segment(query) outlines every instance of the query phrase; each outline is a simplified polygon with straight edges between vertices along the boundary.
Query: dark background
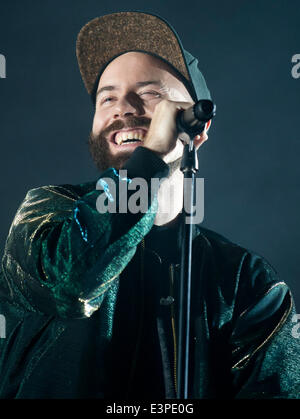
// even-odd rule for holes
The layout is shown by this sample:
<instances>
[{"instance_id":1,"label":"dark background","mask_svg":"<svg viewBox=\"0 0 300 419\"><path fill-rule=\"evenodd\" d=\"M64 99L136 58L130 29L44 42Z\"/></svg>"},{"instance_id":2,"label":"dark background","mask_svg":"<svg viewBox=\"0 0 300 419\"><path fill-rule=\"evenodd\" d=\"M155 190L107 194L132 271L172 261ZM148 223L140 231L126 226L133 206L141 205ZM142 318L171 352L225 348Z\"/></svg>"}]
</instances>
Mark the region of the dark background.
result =
<instances>
[{"instance_id":1,"label":"dark background","mask_svg":"<svg viewBox=\"0 0 300 419\"><path fill-rule=\"evenodd\" d=\"M299 138L300 80L292 77L292 56L300 52L300 2L295 0L280 0L184 1L180 2L156 0L143 4L139 1L67 0L20 1L0 0L0 53L6 56L7 79L0 79L0 127L1 149L0 173L1 177L0 247L3 248L10 224L18 206L28 189L47 184L78 183L98 178L87 150L87 140L93 117L91 102L81 81L75 54L76 37L81 27L92 18L111 12L131 10L149 11L165 18L175 27L186 49L199 58L200 66L206 78L218 111L210 131L209 140L200 151L200 176L205 178L205 226L213 229L244 246L266 257L292 289L297 307L300 307L300 222L299 217L300 199Z\"/></svg>"}]
</instances>

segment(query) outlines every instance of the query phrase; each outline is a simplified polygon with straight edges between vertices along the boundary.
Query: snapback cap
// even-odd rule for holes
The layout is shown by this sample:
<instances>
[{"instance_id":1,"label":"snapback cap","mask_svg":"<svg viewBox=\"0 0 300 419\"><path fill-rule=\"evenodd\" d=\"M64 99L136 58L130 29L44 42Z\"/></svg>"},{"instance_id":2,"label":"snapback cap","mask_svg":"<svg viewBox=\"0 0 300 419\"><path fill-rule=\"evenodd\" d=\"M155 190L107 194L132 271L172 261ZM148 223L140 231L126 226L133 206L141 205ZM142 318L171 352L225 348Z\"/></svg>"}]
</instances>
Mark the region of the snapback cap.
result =
<instances>
[{"instance_id":1,"label":"snapback cap","mask_svg":"<svg viewBox=\"0 0 300 419\"><path fill-rule=\"evenodd\" d=\"M198 66L198 60L184 49L176 32L167 21L156 15L142 12L119 12L95 18L82 27L77 38L76 51L80 72L85 86L94 103L99 80L104 70L111 61L123 53L134 51L146 53L156 56L169 64L185 85L194 101L202 99L212 99L205 80Z\"/></svg>"}]
</instances>

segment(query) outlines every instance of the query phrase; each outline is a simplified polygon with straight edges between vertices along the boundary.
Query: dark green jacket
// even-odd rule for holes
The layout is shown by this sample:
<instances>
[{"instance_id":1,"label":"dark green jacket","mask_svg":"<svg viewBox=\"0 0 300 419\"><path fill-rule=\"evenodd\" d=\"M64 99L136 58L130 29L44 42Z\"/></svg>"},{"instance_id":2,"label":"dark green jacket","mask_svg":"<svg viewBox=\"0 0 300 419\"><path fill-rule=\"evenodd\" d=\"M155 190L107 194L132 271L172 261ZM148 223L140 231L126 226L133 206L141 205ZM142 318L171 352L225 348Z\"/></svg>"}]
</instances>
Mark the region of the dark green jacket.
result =
<instances>
[{"instance_id":1,"label":"dark green jacket","mask_svg":"<svg viewBox=\"0 0 300 419\"><path fill-rule=\"evenodd\" d=\"M94 183L75 186L46 186L29 191L18 211L11 227L5 249L0 280L0 312L6 318L6 337L0 340L0 398L41 398L134 397L134 376L143 326L142 320L147 296L143 290L144 275L153 275L154 293L161 304L153 305L153 317L156 323L165 385L165 397L175 397L176 375L176 339L178 300L178 264L170 264L163 281L154 281L155 264L159 265L159 258L154 259L143 239L151 229L155 218L156 199L150 202L148 212L144 214L100 214L95 206L101 191L97 190ZM191 398L298 398L300 393L300 343L292 334L294 307L289 289L264 259L210 231L195 225L193 248L193 263L190 394ZM162 177L167 173L165 164L149 150L138 148L125 166L129 177L142 176L149 182L152 177ZM101 176L119 181L117 170L110 169Z\"/></svg>"}]
</instances>

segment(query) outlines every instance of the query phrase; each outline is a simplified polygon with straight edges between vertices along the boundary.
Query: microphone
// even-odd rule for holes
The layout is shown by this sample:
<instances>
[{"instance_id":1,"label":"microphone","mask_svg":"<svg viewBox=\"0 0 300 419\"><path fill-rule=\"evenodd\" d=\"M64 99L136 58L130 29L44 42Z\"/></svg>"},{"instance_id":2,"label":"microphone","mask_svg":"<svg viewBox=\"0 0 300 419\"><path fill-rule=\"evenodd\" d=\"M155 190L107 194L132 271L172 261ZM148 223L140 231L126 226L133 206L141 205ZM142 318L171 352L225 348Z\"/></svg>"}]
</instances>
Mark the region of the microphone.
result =
<instances>
[{"instance_id":1,"label":"microphone","mask_svg":"<svg viewBox=\"0 0 300 419\"><path fill-rule=\"evenodd\" d=\"M193 106L185 110L180 110L176 117L176 123L179 133L185 132L189 135L191 139L192 139L203 131L206 123L215 116L216 112L216 106L211 100L203 99L194 104Z\"/></svg>"}]
</instances>

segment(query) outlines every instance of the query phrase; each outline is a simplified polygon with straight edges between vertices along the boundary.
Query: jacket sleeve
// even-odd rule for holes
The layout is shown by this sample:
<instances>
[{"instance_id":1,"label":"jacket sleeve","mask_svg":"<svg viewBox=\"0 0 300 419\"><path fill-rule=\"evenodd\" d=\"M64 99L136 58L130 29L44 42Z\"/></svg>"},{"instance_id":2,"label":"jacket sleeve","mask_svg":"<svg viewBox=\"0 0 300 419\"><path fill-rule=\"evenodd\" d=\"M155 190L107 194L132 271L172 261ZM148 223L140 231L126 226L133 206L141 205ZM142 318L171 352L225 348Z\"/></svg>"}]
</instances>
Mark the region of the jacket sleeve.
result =
<instances>
[{"instance_id":1,"label":"jacket sleeve","mask_svg":"<svg viewBox=\"0 0 300 419\"><path fill-rule=\"evenodd\" d=\"M12 298L27 309L68 318L88 317L99 308L106 292L126 266L133 256L139 243L152 227L156 212L157 201L155 197L151 200L150 191L150 180L154 177L159 178L168 174L168 166L150 150L139 146L134 152L123 168L127 173L127 177L120 176L119 172L112 168L103 173L97 184L102 186L101 190L95 188L82 196L77 196L66 187L42 187L29 191L18 211L11 226L5 248L2 266ZM149 193L147 207L143 213L119 212L119 201L121 185L123 191L135 176L142 178L147 182ZM108 201L114 201L115 211L100 213L97 208L97 201L104 192ZM135 191L126 189L128 201ZM110 190L111 185L115 185L114 191Z\"/></svg>"},{"instance_id":2,"label":"jacket sleeve","mask_svg":"<svg viewBox=\"0 0 300 419\"><path fill-rule=\"evenodd\" d=\"M265 260L257 256L247 255L240 273L235 315L233 323L233 329L230 340L232 351L232 374L236 398L266 399L279 398L300 398L300 345L299 336L294 332L295 326L295 308L292 296L288 287L284 282L279 280L275 271Z\"/></svg>"}]
</instances>

